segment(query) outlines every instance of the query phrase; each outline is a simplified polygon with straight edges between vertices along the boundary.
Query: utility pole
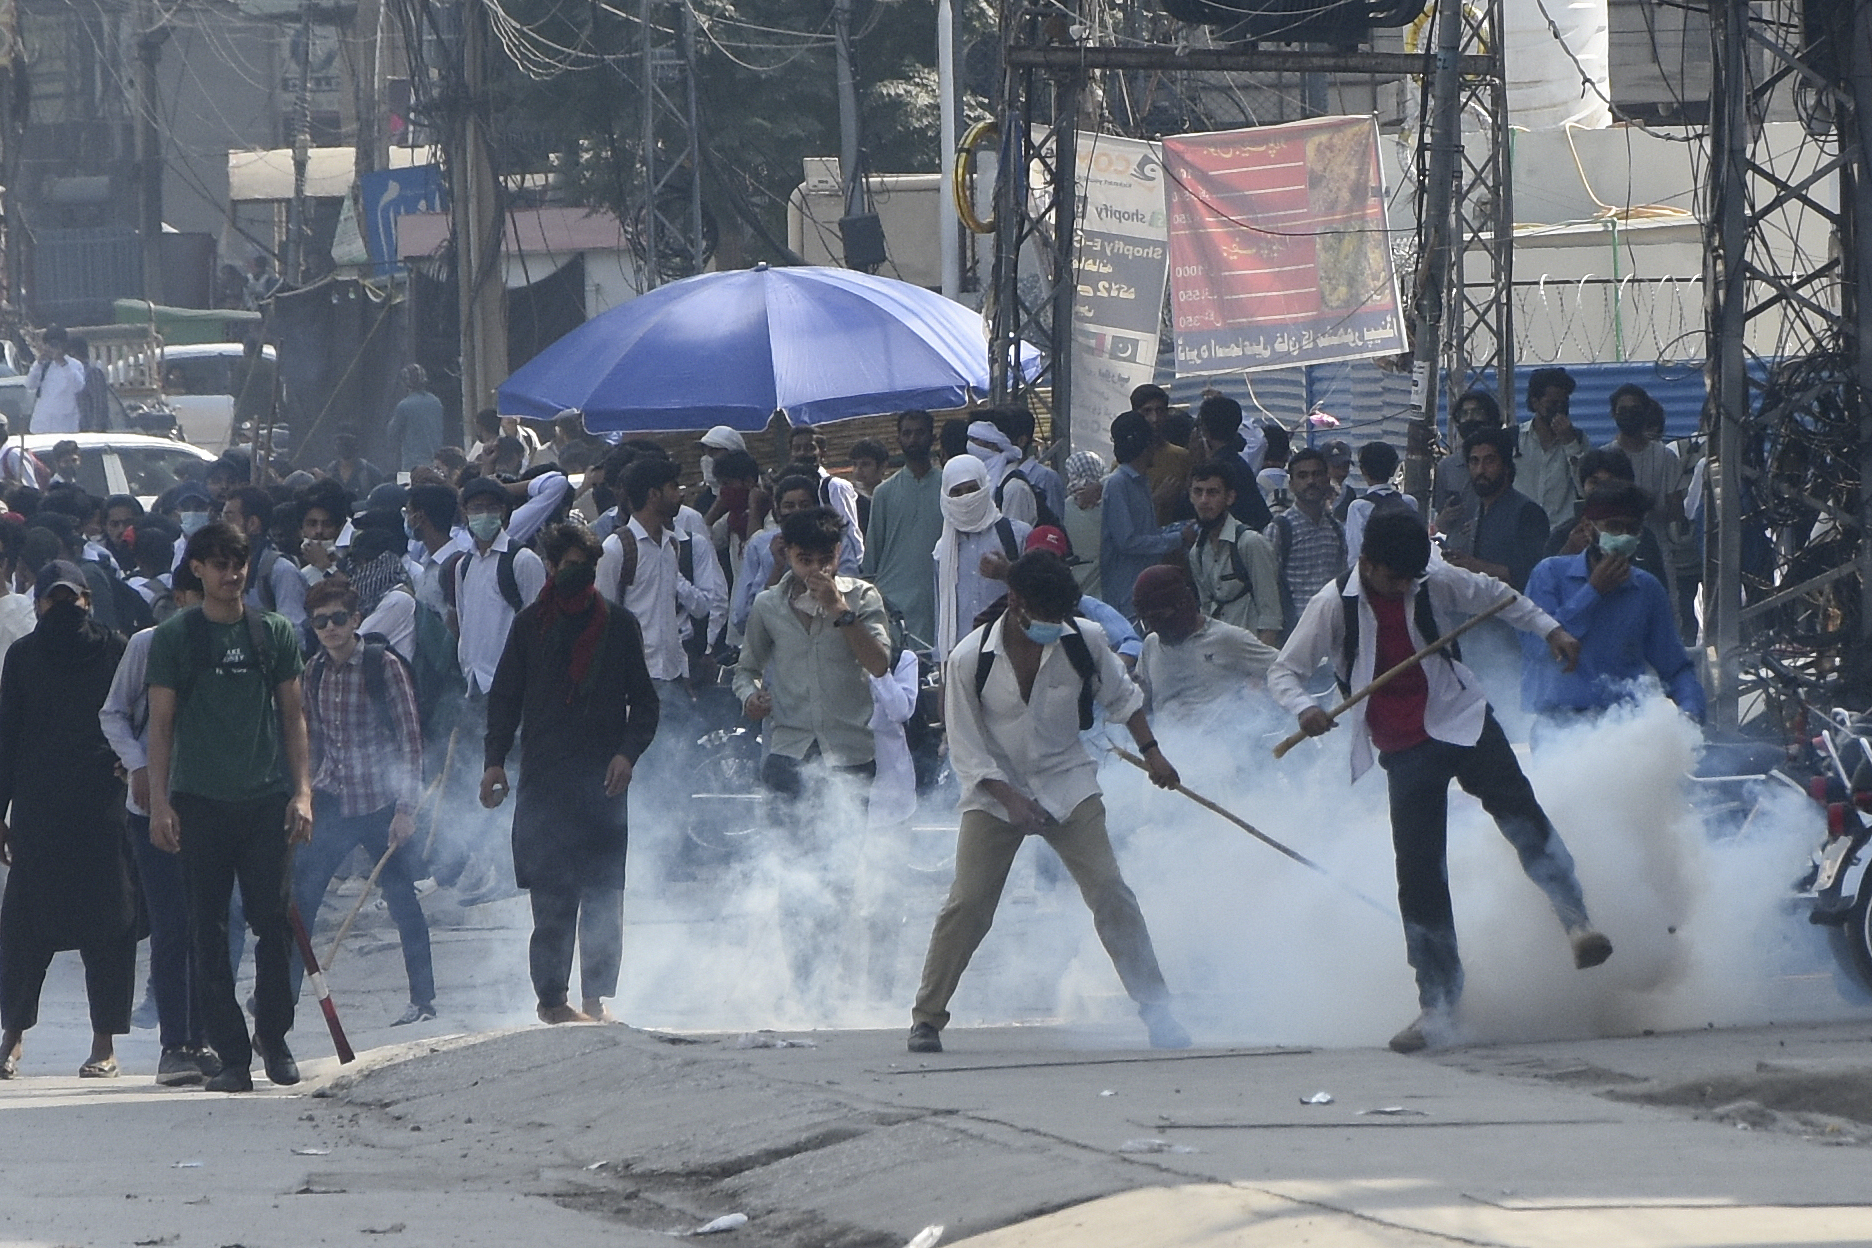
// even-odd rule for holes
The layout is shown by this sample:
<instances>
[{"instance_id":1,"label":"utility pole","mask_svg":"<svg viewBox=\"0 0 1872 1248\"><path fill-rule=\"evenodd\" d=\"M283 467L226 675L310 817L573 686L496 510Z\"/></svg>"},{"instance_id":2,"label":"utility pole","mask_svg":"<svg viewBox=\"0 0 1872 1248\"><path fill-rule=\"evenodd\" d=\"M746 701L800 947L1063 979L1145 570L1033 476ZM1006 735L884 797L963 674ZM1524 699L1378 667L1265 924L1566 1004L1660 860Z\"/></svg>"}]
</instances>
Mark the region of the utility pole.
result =
<instances>
[{"instance_id":1,"label":"utility pole","mask_svg":"<svg viewBox=\"0 0 1872 1248\"><path fill-rule=\"evenodd\" d=\"M1712 356L1711 401L1716 421L1716 539L1712 557L1715 591L1709 603L1714 626L1717 669L1711 712L1717 728L1736 727L1742 601L1742 445L1750 411L1746 370L1747 266L1747 185L1749 160L1747 39L1749 19L1748 0L1722 0L1714 31L1717 93L1712 108L1711 220L1715 229L1715 246L1706 250L1706 291L1711 303Z\"/></svg>"},{"instance_id":2,"label":"utility pole","mask_svg":"<svg viewBox=\"0 0 1872 1248\"><path fill-rule=\"evenodd\" d=\"M144 299L153 304L164 302L162 248L164 162L160 126L160 95L158 75L162 47L172 33L167 25L158 23L154 0L140 0L139 32L136 42L139 71L140 116L136 137L139 190L139 217Z\"/></svg>"},{"instance_id":3,"label":"utility pole","mask_svg":"<svg viewBox=\"0 0 1872 1248\"><path fill-rule=\"evenodd\" d=\"M366 174L378 171L383 161L382 51L384 28L384 0L360 0L351 19L351 63L353 67L353 100L355 116L355 175L360 179Z\"/></svg>"},{"instance_id":4,"label":"utility pole","mask_svg":"<svg viewBox=\"0 0 1872 1248\"><path fill-rule=\"evenodd\" d=\"M303 283L309 224L306 192L310 146L310 77L312 10L311 0L302 0L298 50L298 91L294 109L292 155L294 182L289 218L286 278L296 284Z\"/></svg>"},{"instance_id":5,"label":"utility pole","mask_svg":"<svg viewBox=\"0 0 1872 1248\"><path fill-rule=\"evenodd\" d=\"M851 23L853 0L834 0L836 75L839 103L841 174L844 184L845 216L856 216L864 210L867 189L860 165L860 136L857 92L851 45Z\"/></svg>"},{"instance_id":6,"label":"utility pole","mask_svg":"<svg viewBox=\"0 0 1872 1248\"><path fill-rule=\"evenodd\" d=\"M1850 651L1848 673L1862 688L1872 685L1867 652L1872 636L1872 538L1872 494L1863 485L1872 479L1872 340L1872 223L1872 58L1863 53L1872 46L1872 0L1853 0L1853 15L1836 18L1837 28L1849 32L1848 54L1835 53L1853 106L1841 115L1841 149L1847 159L1843 169L1842 206L1847 209L1841 238L1842 252L1850 266L1843 307L1845 321L1857 330L1852 336L1856 383L1852 390L1859 414L1860 494L1860 540L1858 554L1860 586L1860 634Z\"/></svg>"},{"instance_id":7,"label":"utility pole","mask_svg":"<svg viewBox=\"0 0 1872 1248\"><path fill-rule=\"evenodd\" d=\"M957 98L954 61L955 43L953 0L938 0L936 25L937 45L940 160L941 177L937 196L941 287L941 293L952 300L959 296L961 287L961 245L959 217L952 189L956 162L957 130Z\"/></svg>"},{"instance_id":8,"label":"utility pole","mask_svg":"<svg viewBox=\"0 0 1872 1248\"><path fill-rule=\"evenodd\" d=\"M1420 500L1428 500L1441 378L1442 331L1451 267L1455 183L1462 142L1459 103L1459 57L1462 41L1463 5L1439 2L1435 10L1437 41L1433 64L1430 154L1424 190L1422 232L1424 245L1419 255L1412 344L1414 371L1411 402L1412 418L1407 447L1405 491ZM1512 403L1512 396L1503 396L1505 405Z\"/></svg>"},{"instance_id":9,"label":"utility pole","mask_svg":"<svg viewBox=\"0 0 1872 1248\"><path fill-rule=\"evenodd\" d=\"M486 127L487 19L483 6L475 0L464 0L461 9L462 97L454 103L449 126L451 208L460 317L460 356L464 437L471 436L473 412L494 401L495 389L507 376L505 286L501 274L505 221L501 210Z\"/></svg>"}]
</instances>

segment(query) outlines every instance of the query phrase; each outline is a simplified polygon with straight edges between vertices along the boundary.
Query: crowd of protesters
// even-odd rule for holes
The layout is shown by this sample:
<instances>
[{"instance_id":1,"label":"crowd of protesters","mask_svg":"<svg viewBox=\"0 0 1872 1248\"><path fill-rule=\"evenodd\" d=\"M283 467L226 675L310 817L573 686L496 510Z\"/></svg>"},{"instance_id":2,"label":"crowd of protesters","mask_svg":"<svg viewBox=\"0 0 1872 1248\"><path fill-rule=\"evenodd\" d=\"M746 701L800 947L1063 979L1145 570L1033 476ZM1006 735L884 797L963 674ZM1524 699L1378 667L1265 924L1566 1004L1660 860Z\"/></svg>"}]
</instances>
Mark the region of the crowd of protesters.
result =
<instances>
[{"instance_id":1,"label":"crowd of protesters","mask_svg":"<svg viewBox=\"0 0 1872 1248\"><path fill-rule=\"evenodd\" d=\"M1612 397L1617 441L1594 449L1568 419L1572 377L1538 369L1519 429L1480 391L1455 402L1457 443L1436 469L1429 516L1399 488L1400 453L1386 442L1305 444L1215 392L1183 414L1159 386L1141 386L1110 426L1112 463L1085 449L1049 466L1027 410L983 408L941 423L922 410L899 414L893 448L864 439L836 474L814 429L792 429L785 463L763 465L732 428L704 433L700 483L654 440L592 440L569 413L544 438L486 411L469 450L440 445L440 405L411 368L384 472L346 435L329 467L276 480L235 450L154 501L95 496L28 461L6 477L0 540L0 861L11 865L0 916L0 1078L16 1076L52 953L81 952L95 1041L81 1075L116 1075L115 1039L137 1022L160 1030L159 1082L247 1090L256 1057L276 1085L299 1078L287 1041L303 970L296 950L347 860L367 861L399 934L410 992L399 1025L437 1017L438 990L421 894L446 887L466 906L527 892L534 920L529 965L542 1021L607 1020L620 973L628 789L639 774L683 783L710 731L705 691L732 683L734 709L764 737L759 775L775 818L836 788L869 801L871 823L906 820L933 775L939 728L919 711L919 675L940 672L947 753L962 811L954 885L937 921L913 1014L912 1051L939 1051L949 998L988 927L1015 851L1027 834L1045 837L1076 881L1155 1046L1187 1045L1140 911L1114 858L1086 732L1099 720L1125 728L1155 784L1179 783L1150 726L1166 716L1227 732L1245 697L1286 708L1311 735L1329 730L1321 695L1354 688L1513 590L1514 604L1464 638L1479 681L1453 650L1396 681L1352 715L1354 776L1376 758L1391 786L1401 909L1425 1013L1392 1043L1405 1051L1438 1041L1461 992L1443 851L1448 780L1478 794L1552 901L1583 968L1606 960L1612 945L1590 925L1570 859L1521 774L1493 708L1516 706L1542 733L1604 710L1652 674L1687 714L1701 718L1703 690L1681 639L1695 636L1694 486L1650 396L1628 385ZM247 931L254 936L254 989L244 1008L234 987ZM147 997L133 1010L137 941L151 939ZM679 803L643 832L677 840L689 812Z\"/></svg>"}]
</instances>

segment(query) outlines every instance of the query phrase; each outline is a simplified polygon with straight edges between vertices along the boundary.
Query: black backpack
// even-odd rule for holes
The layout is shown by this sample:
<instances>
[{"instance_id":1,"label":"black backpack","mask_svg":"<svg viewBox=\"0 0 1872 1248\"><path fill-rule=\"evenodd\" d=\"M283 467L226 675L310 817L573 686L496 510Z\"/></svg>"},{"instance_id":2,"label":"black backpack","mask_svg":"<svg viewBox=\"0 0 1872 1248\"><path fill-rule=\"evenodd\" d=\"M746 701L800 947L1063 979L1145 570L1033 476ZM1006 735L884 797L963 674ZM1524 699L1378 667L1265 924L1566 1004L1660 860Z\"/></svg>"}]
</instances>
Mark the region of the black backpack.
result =
<instances>
[{"instance_id":1,"label":"black backpack","mask_svg":"<svg viewBox=\"0 0 1872 1248\"><path fill-rule=\"evenodd\" d=\"M994 491L994 498L997 508L1002 507L1008 481L1017 479L1027 486L1034 500L1036 509L1035 527L1050 526L1065 529L1062 520L1052 509L1043 492L1018 469L1008 471Z\"/></svg>"},{"instance_id":2,"label":"black backpack","mask_svg":"<svg viewBox=\"0 0 1872 1248\"><path fill-rule=\"evenodd\" d=\"M1060 643L1074 669L1082 679L1078 703L1079 731L1088 731L1093 727L1095 694L1098 677L1096 664L1090 653L1089 646L1074 624L1069 623ZM979 652L973 679L975 694L979 699L991 673L997 655L985 649ZM1001 604L1005 610L1005 598Z\"/></svg>"},{"instance_id":3,"label":"black backpack","mask_svg":"<svg viewBox=\"0 0 1872 1248\"><path fill-rule=\"evenodd\" d=\"M513 566L521 547L510 542L506 550L499 552L496 571L498 588L502 597L517 615L525 605ZM449 608L456 609L461 587L465 582L467 567L466 557L469 552L459 551L449 557L442 567L441 585L445 601Z\"/></svg>"},{"instance_id":4,"label":"black backpack","mask_svg":"<svg viewBox=\"0 0 1872 1248\"><path fill-rule=\"evenodd\" d=\"M387 736L395 737L396 723L389 705L390 696L385 669L386 663L397 663L414 686L414 676L408 664L381 634L366 634L359 637L363 658L362 664L367 697L379 724ZM305 701L310 706L317 697L330 661L328 656L322 651L307 665L305 677Z\"/></svg>"},{"instance_id":5,"label":"black backpack","mask_svg":"<svg viewBox=\"0 0 1872 1248\"><path fill-rule=\"evenodd\" d=\"M186 648L190 659L184 685L175 690L178 708L187 702L199 674L216 668L217 659L211 652L211 634L208 620L198 604L183 611ZM263 670L268 652L269 636L263 613L243 605L243 619L247 628L253 652L252 662ZM272 697L273 691L269 684L267 696Z\"/></svg>"},{"instance_id":6,"label":"black backpack","mask_svg":"<svg viewBox=\"0 0 1872 1248\"><path fill-rule=\"evenodd\" d=\"M1343 671L1335 670L1335 678L1343 696L1350 695L1349 677L1357 657L1360 639L1359 599L1343 595L1353 572L1348 570L1335 579L1340 592L1344 618ZM1414 601L1413 620L1426 645L1436 642L1442 634L1434 616L1427 584L1418 586ZM1461 659L1459 642L1453 641L1439 653L1453 665Z\"/></svg>"}]
</instances>

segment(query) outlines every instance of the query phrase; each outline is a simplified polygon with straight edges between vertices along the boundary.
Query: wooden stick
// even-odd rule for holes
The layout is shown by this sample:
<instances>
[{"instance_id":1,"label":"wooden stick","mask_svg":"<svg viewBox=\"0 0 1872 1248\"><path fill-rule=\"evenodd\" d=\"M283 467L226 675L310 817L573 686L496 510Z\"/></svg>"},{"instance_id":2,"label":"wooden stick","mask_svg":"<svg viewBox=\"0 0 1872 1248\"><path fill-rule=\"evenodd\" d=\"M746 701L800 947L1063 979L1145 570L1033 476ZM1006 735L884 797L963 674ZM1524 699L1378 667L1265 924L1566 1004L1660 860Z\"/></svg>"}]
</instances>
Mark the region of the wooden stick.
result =
<instances>
[{"instance_id":1,"label":"wooden stick","mask_svg":"<svg viewBox=\"0 0 1872 1248\"><path fill-rule=\"evenodd\" d=\"M1465 633L1519 600L1520 594L1510 594L1457 628L1426 645L1408 658L1389 669L1358 691L1352 694L1327 713L1328 721L1335 721L1343 714L1402 674L1448 646ZM1303 730L1297 730L1273 748L1274 758L1279 759L1310 736Z\"/></svg>"},{"instance_id":2,"label":"wooden stick","mask_svg":"<svg viewBox=\"0 0 1872 1248\"><path fill-rule=\"evenodd\" d=\"M333 967L340 947L392 854L396 852L398 846L390 845L374 866L360 895L343 922L327 952L323 967L328 971Z\"/></svg>"},{"instance_id":3,"label":"wooden stick","mask_svg":"<svg viewBox=\"0 0 1872 1248\"><path fill-rule=\"evenodd\" d=\"M437 804L431 811L430 826L424 846L423 856L426 860L433 849L439 819L440 791L451 769L459 730L459 725L450 734L443 767L418 804L416 816L420 817L423 805L434 795Z\"/></svg>"},{"instance_id":4,"label":"wooden stick","mask_svg":"<svg viewBox=\"0 0 1872 1248\"><path fill-rule=\"evenodd\" d=\"M1175 786L1175 790L1204 808L1220 816L1265 844L1298 863L1323 876L1368 906L1389 917L1396 917L1396 912L1382 903L1345 883L1334 876L1323 866L1262 832L1219 804L1179 783ZM1112 743L1110 748L1119 758L1148 773L1148 764L1139 757Z\"/></svg>"}]
</instances>

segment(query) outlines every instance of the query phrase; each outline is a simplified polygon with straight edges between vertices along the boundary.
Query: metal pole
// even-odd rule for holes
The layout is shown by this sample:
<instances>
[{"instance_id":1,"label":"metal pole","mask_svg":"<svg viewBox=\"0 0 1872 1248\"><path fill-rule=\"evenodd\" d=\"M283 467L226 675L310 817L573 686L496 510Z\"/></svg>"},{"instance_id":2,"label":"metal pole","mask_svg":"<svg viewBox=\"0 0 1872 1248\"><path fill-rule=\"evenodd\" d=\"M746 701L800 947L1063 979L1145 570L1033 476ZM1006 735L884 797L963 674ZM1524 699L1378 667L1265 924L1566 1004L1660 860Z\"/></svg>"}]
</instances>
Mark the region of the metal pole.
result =
<instances>
[{"instance_id":1,"label":"metal pole","mask_svg":"<svg viewBox=\"0 0 1872 1248\"><path fill-rule=\"evenodd\" d=\"M844 191L845 214L849 216L861 213L866 199L866 188L860 164L860 133L856 79L852 59L850 23L852 14L852 0L834 0L836 75L839 107L841 174L845 184Z\"/></svg>"},{"instance_id":2,"label":"metal pole","mask_svg":"<svg viewBox=\"0 0 1872 1248\"><path fill-rule=\"evenodd\" d=\"M1463 21L1462 4L1445 0L1435 8L1437 43L1433 63L1430 161L1426 177L1422 231L1424 246L1420 256L1412 346L1415 372L1412 394L1412 426L1407 446L1406 491L1428 503L1436 418L1439 402L1442 326L1450 272L1455 180L1462 143L1458 67Z\"/></svg>"},{"instance_id":3,"label":"metal pole","mask_svg":"<svg viewBox=\"0 0 1872 1248\"><path fill-rule=\"evenodd\" d=\"M692 5L686 2L682 6L682 52L685 82L686 129L687 133L686 158L689 166L690 272L695 275L702 272L706 259L707 248L704 236L702 190L702 175L696 73L695 15Z\"/></svg>"},{"instance_id":4,"label":"metal pole","mask_svg":"<svg viewBox=\"0 0 1872 1248\"><path fill-rule=\"evenodd\" d=\"M642 104L642 159L644 174L644 196L640 228L643 271L640 275L644 291L660 284L660 264L658 258L658 217L657 194L659 188L656 141L656 120L658 112L655 46L655 34L652 22L653 0L641 0L639 11L642 48L643 97Z\"/></svg>"},{"instance_id":5,"label":"metal pole","mask_svg":"<svg viewBox=\"0 0 1872 1248\"><path fill-rule=\"evenodd\" d=\"M960 294L960 226L957 208L952 194L957 142L957 106L954 59L955 43L953 0L938 0L936 27L937 46L940 162L941 176L937 199L940 258L941 294L954 300Z\"/></svg>"},{"instance_id":6,"label":"metal pole","mask_svg":"<svg viewBox=\"0 0 1872 1248\"><path fill-rule=\"evenodd\" d=\"M294 283L303 283L308 223L307 196L306 192L310 144L310 101L309 78L312 4L307 0L302 5L298 55L299 87L295 106L292 154L294 185L289 217L288 274Z\"/></svg>"},{"instance_id":7,"label":"metal pole","mask_svg":"<svg viewBox=\"0 0 1872 1248\"><path fill-rule=\"evenodd\" d=\"M1714 367L1712 409L1717 425L1716 543L1714 553L1714 592L1708 606L1713 616L1717 669L1710 716L1717 727L1732 728L1737 724L1741 605L1741 501L1743 436L1749 412L1745 355L1748 133L1746 52L1749 18L1748 0L1723 0L1720 24L1713 30L1716 98L1712 101L1712 221L1715 227L1714 246L1706 248Z\"/></svg>"},{"instance_id":8,"label":"metal pole","mask_svg":"<svg viewBox=\"0 0 1872 1248\"><path fill-rule=\"evenodd\" d=\"M1853 337L1855 345L1854 378L1848 392L1859 411L1861 524L1858 557L1860 581L1860 645L1848 649L1848 674L1860 691L1872 686L1872 665L1866 643L1872 640L1872 537L1872 493L1865 484L1872 481L1872 402L1868 402L1868 388L1872 386L1872 332L1866 332L1866 317L1872 314L1872 58L1864 54L1872 47L1872 0L1855 0L1852 18L1837 25L1851 36L1839 59L1854 106L1840 114L1841 148L1849 157L1842 174L1842 257L1847 269L1844 310L1846 323L1861 327Z\"/></svg>"},{"instance_id":9,"label":"metal pole","mask_svg":"<svg viewBox=\"0 0 1872 1248\"><path fill-rule=\"evenodd\" d=\"M1052 301L1051 441L1060 448L1058 464L1072 451L1072 365L1075 347L1073 319L1077 292L1077 207L1076 196L1078 119L1082 79L1070 71L1061 75L1055 89L1053 197L1054 286Z\"/></svg>"},{"instance_id":10,"label":"metal pole","mask_svg":"<svg viewBox=\"0 0 1872 1248\"><path fill-rule=\"evenodd\" d=\"M139 206L144 299L153 305L163 302L162 230L164 165L160 124L160 98L158 74L162 46L172 34L168 26L158 24L154 0L144 0L140 7L140 31L136 43L140 72L140 117L136 138L138 150Z\"/></svg>"},{"instance_id":11,"label":"metal pole","mask_svg":"<svg viewBox=\"0 0 1872 1248\"><path fill-rule=\"evenodd\" d=\"M1000 129L1000 148L995 187L996 229L992 270L993 310L990 344L991 401L1002 405L1020 388L1019 357L1021 322L1019 271L1023 213L1028 192L1032 102L1025 88L1030 73L1014 66L1012 56L1023 26L1017 4L1004 0L1001 19L1004 74Z\"/></svg>"}]
</instances>

